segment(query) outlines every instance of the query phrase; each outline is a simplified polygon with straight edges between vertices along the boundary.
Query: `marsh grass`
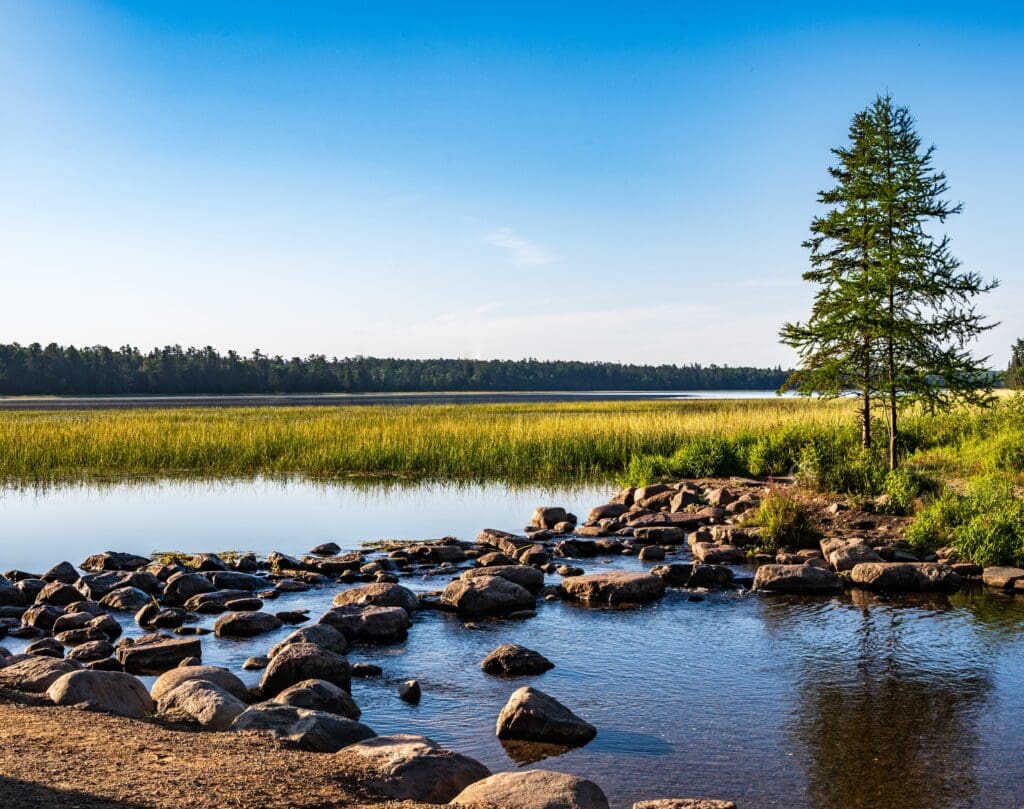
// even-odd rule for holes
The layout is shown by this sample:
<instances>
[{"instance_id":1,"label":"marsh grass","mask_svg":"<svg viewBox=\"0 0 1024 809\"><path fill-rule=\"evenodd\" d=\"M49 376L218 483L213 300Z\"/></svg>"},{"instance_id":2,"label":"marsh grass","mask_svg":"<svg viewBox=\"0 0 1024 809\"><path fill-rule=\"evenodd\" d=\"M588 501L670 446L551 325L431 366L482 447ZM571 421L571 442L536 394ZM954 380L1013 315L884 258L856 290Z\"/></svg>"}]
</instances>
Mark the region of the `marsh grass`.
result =
<instances>
[{"instance_id":1,"label":"marsh grass","mask_svg":"<svg viewBox=\"0 0 1024 809\"><path fill-rule=\"evenodd\" d=\"M232 408L81 411L9 411L0 413L0 479L8 485L164 478L227 479L300 475L312 479L436 480L551 485L613 482L646 483L661 476L782 475L807 467L808 448L815 450L822 471L875 475L874 468L857 469L849 459L868 463L859 456L853 402L773 399L397 406ZM1017 474L1024 471L1024 406L1015 398L990 411L960 411L938 416L915 415L908 419L906 437L912 467L972 475L994 467Z\"/></svg>"},{"instance_id":2,"label":"marsh grass","mask_svg":"<svg viewBox=\"0 0 1024 809\"><path fill-rule=\"evenodd\" d=\"M693 443L726 436L752 441L779 431L835 429L848 420L849 404L788 400L547 403L488 405L132 410L44 412L21 411L0 413L0 479L25 481L73 480L149 476L214 478L299 474L314 478L374 476L551 483L611 481L624 473L635 456L670 456Z\"/></svg>"}]
</instances>

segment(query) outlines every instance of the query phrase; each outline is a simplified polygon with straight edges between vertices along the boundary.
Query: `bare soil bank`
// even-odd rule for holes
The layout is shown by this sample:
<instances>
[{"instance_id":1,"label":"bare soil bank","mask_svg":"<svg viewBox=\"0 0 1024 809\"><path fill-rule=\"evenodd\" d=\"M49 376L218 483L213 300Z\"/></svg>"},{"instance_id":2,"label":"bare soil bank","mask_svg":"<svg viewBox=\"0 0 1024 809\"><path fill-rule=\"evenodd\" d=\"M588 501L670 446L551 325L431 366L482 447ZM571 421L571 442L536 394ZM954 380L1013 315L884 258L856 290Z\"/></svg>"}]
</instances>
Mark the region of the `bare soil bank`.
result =
<instances>
[{"instance_id":1,"label":"bare soil bank","mask_svg":"<svg viewBox=\"0 0 1024 809\"><path fill-rule=\"evenodd\" d=\"M198 733L152 722L140 722L104 714L32 704L18 696L0 693L0 805L6 809L61 807L80 809L134 809L144 807L258 807L265 809L348 807L399 807L415 809L421 805L409 803L376 803L343 784L332 755L286 749L274 742L251 733Z\"/></svg>"}]
</instances>

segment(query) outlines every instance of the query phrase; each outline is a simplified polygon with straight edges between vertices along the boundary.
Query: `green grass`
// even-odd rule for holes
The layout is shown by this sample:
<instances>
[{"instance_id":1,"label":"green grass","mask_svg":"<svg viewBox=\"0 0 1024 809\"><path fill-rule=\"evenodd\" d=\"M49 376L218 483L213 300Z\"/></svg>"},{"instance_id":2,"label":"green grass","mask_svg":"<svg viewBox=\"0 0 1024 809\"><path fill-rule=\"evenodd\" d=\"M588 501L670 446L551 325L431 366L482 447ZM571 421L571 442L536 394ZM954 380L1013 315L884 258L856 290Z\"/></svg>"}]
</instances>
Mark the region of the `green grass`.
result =
<instances>
[{"instance_id":1,"label":"green grass","mask_svg":"<svg viewBox=\"0 0 1024 809\"><path fill-rule=\"evenodd\" d=\"M776 432L834 430L848 420L848 404L793 400L748 400L744 401L612 402L549 404L279 408L233 408L0 413L0 477L9 481L60 481L155 476L212 478L296 474L317 478L377 476L560 483L612 481L624 474L634 457L670 455L726 436L747 442Z\"/></svg>"},{"instance_id":2,"label":"green grass","mask_svg":"<svg viewBox=\"0 0 1024 809\"><path fill-rule=\"evenodd\" d=\"M907 502L917 496L911 481L889 479L882 452L861 452L852 401L754 400L613 402L286 408L236 408L82 411L11 411L0 413L0 479L12 484L178 477L225 479L262 475L301 475L316 479L346 477L405 478L552 484L621 482L646 483L663 476L782 475L794 472L824 490L881 493L891 488ZM998 471L1019 477L1024 471L1024 405L1016 398L1003 400L991 411L960 410L940 416L915 415L904 421L909 472L949 479Z\"/></svg>"}]
</instances>

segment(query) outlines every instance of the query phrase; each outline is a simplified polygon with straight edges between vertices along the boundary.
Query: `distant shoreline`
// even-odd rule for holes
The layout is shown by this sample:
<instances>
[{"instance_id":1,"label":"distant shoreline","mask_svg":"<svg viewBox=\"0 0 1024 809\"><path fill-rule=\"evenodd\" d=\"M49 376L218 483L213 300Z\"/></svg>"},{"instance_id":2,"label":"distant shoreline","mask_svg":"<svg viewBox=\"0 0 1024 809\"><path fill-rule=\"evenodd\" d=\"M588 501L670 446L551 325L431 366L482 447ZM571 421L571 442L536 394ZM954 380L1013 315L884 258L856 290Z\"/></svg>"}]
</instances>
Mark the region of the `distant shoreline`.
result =
<instances>
[{"instance_id":1,"label":"distant shoreline","mask_svg":"<svg viewBox=\"0 0 1024 809\"><path fill-rule=\"evenodd\" d=\"M692 391L510 391L286 394L223 394L55 396L0 396L0 410L77 410L211 407L353 406L368 405L459 404L488 404L542 402L675 400L690 399L760 399L774 396L774 390L740 390Z\"/></svg>"}]
</instances>

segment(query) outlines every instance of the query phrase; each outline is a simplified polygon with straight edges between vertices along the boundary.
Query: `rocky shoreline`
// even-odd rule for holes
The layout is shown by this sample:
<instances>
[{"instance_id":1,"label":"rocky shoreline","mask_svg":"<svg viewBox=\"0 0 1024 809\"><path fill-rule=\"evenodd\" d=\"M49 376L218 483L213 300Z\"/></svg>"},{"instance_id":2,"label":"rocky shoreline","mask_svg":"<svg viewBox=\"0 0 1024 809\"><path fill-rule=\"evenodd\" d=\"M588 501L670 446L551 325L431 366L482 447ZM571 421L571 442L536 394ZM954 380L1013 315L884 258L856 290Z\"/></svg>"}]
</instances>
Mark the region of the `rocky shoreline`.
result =
<instances>
[{"instance_id":1,"label":"rocky shoreline","mask_svg":"<svg viewBox=\"0 0 1024 809\"><path fill-rule=\"evenodd\" d=\"M350 648L402 642L423 610L445 610L466 621L532 619L540 601L572 600L584 606L620 608L661 599L668 588L681 588L695 601L714 589L752 590L766 597L834 594L850 588L887 592L948 592L973 583L1024 593L1024 569L974 567L945 552L920 559L902 542L900 520L857 512L839 502L821 502L818 517L823 536L813 547L786 548L773 555L755 554L759 534L743 518L770 491L763 481L735 480L687 481L620 491L609 503L596 506L583 522L559 507L539 507L522 534L486 528L473 543L449 539L418 543L389 543L376 552L345 551L330 542L301 557L201 554L162 560L111 551L90 556L77 567L64 561L42 574L9 570L0 577L0 633L25 646L16 654L0 646L0 688L7 696L73 709L90 709L145 723L163 722L212 733L259 734L287 747L327 756L344 784L378 799L440 804L601 809L609 804L599 786L575 775L542 769L492 773L483 764L420 735L377 736L350 695L352 678L381 676L379 668L347 659ZM532 682L516 690L495 719L495 735L504 742L564 749L589 743L601 730ZM289 624L299 627L284 639L246 662L244 668L262 672L257 686L249 687L231 670L202 664L204 642L261 636ZM497 677L537 677L559 664L517 644L503 644L481 661L482 672ZM330 609L317 618L301 610L272 610L275 600L313 588L339 588ZM635 809L729 809L730 801L674 798L636 803ZM587 573L576 561L635 555L642 570ZM418 594L399 583L408 576L450 577L443 589ZM414 704L423 696L419 682L401 682L394 697ZM197 625L199 617L217 615L211 629ZM149 689L138 676L158 676Z\"/></svg>"}]
</instances>

